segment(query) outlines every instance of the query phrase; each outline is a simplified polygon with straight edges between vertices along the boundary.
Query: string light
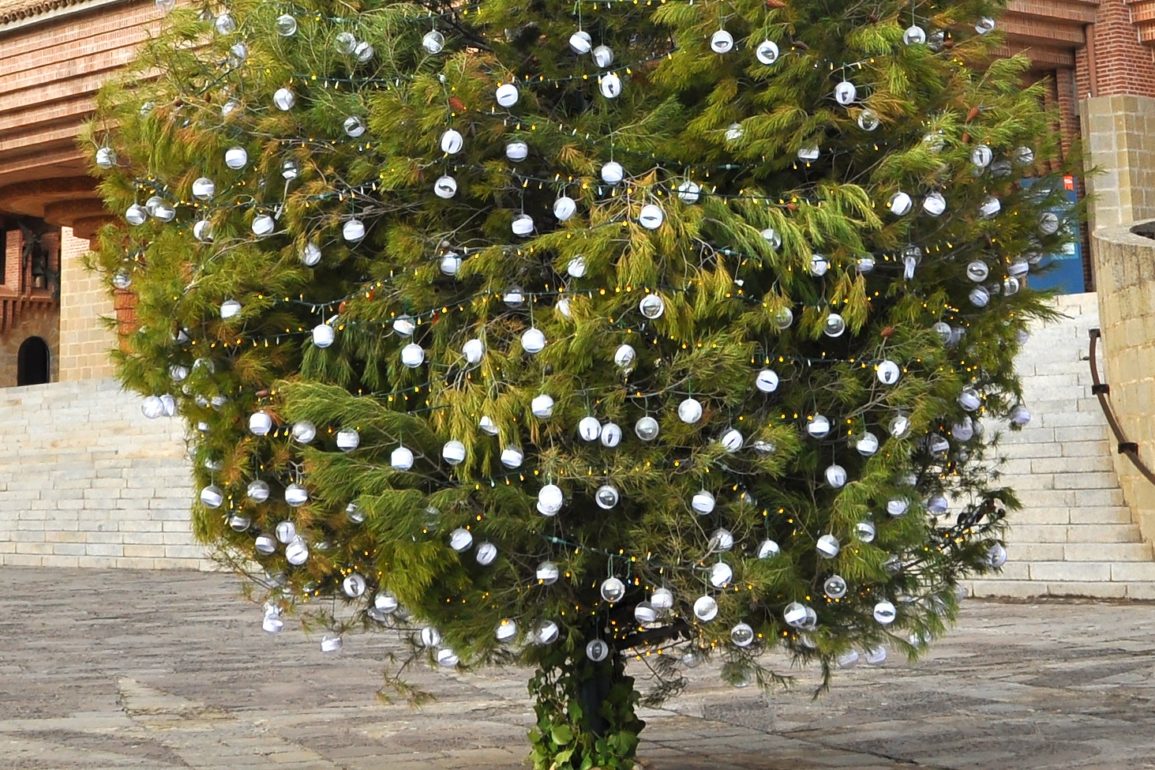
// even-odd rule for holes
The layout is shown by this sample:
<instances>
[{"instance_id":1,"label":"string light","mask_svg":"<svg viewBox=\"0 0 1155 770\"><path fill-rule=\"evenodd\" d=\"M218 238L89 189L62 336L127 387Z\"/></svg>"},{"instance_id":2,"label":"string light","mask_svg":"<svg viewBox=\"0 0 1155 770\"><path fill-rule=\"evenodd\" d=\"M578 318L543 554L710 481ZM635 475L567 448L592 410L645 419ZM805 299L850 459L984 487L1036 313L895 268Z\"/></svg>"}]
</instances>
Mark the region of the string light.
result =
<instances>
[{"instance_id":1,"label":"string light","mask_svg":"<svg viewBox=\"0 0 1155 770\"><path fill-rule=\"evenodd\" d=\"M355 137L253 135L264 157L205 202L180 194L156 174L131 181L137 197L175 199L176 218L214 218L214 229L259 213L285 223L265 246L243 234L202 243L185 292L173 295L172 318L189 318L235 266L234 255L250 248L292 262L287 236L323 235L355 216L369 223L427 213L428 175L454 175L454 195L484 180L485 190L446 204L534 214L538 222L526 242L501 242L492 228L455 224L452 216L395 242L375 235L316 244L345 264L305 263L319 278L303 292L270 287L244 295L260 309L231 323L202 318L176 355L221 363L219 377L194 371L180 400L210 430L254 403L275 412L297 384L257 390L244 367L261 361L254 350L322 372L341 365L356 369L315 445L302 451L288 425L243 441L238 450L259 476L284 484L369 468L363 502L399 521L374 521L432 549L455 528L491 542L517 571L551 555L564 563L559 586L539 579L492 587L481 558L462 558L462 589L437 600L451 608L508 606L492 591L533 595L557 619L601 615L613 641L628 640L646 628L604 602L575 599L601 585L596 563L630 591L651 594L670 580L700 585L725 611L821 598L832 629L891 584L880 576L835 600L801 579L787 592L752 566L731 583L711 587L708 571L726 559L750 565L749 545L769 535L794 548L808 548L830 528L814 513L819 487L795 457L819 457L819 466L846 456L875 472L898 469L926 451L910 433L885 438L876 457L860 461L852 455L855 436L914 403L924 382L974 383L983 409L999 409L1001 383L989 377L990 362L961 344L930 345L925 320L946 324L949 334L983 323L986 311L925 291L909 261L912 246L922 250L916 274L944 276L962 256L980 253L1009 269L996 238L976 245L942 223L908 224L863 225L823 256L828 271L812 277L804 242L839 199L822 197L829 168L897 149L885 141L823 149L817 158L746 158L739 150L707 163L675 163L613 127L616 107L601 103L603 121L567 121L511 112L536 96L591 89L609 75L629 77L649 65L676 66L699 51L667 50L593 72L586 58L567 76L462 69L431 88L429 120L459 131L465 143L503 134L546 146L573 146L579 168L607 155L633 173L612 184L588 169L515 165L513 158L467 162L431 156L402 167L371 164L395 149L391 142ZM686 556L595 541L572 516L528 518L520 506L548 482L584 497L609 480L619 483L626 507L640 485L712 489L721 507L705 525L689 511L670 536ZM308 563L287 577L303 601L331 594L351 575L373 575L370 594L389 583L389 546L360 521L350 525L333 500L301 509L298 523L317 537ZM383 76L375 64L341 74L293 65L286 87L299 98L343 107L354 93L363 117L376 96L403 97L440 70L450 22L478 14L481 3L403 18L402 25L442 35L416 73ZM975 545L995 527L993 510L973 502L953 526L926 525L925 541L893 555L915 583L926 561ZM636 442L615 453L602 443L567 454L570 412L582 403L633 441L625 417L660 415L662 452ZM884 56L838 63L788 45L776 67L751 70L758 84L802 64L856 83L860 100L882 86L869 72L895 63ZM681 251L668 233L705 210L702 217L788 223L780 244L767 250L742 231L722 239L688 232L676 238L702 242ZM567 383L546 416L530 416L516 392L543 394L566 373L552 349L561 342L576 357L602 356L614 376ZM908 510L922 514L925 495L963 472L957 463L918 460L916 481L871 482L888 494L909 494ZM729 629L692 619L689 596L679 593L669 618L687 620L697 649L733 649ZM145 224L127 261L143 273L166 239L190 235L189 222L174 227ZM509 110L461 101L483 78L525 89ZM580 227L544 225L533 205L565 192L575 197ZM603 264L632 253L623 243L642 236L655 248L650 260L681 260L675 270ZM749 397L726 381L772 365L780 391ZM639 14L668 0L577 0L578 11ZM810 635L766 616L752 636L805 648ZM661 409L684 397L699 398L707 413L701 425L675 425ZM462 365L455 346L467 327L485 331L478 365ZM375 357L404 343L422 347L420 367L411 371ZM769 166L798 171L792 189L774 193L755 182ZM417 471L386 468L378 460L403 441L413 444ZM876 382L882 363L893 363L916 395L894 395ZM301 17L351 34L371 25L371 17L341 18L316 13ZM588 246L588 276L554 276L551 266ZM343 418L365 434L349 456L330 452ZM498 453L514 442L531 449L526 466L500 471ZM572 300L580 322L536 321L533 314ZM442 467L435 443L450 437L464 449L461 467ZM307 156L326 169L352 162L372 167L347 181L306 166ZM284 186L257 183L288 156L299 163ZM302 345L317 321L332 328L336 349ZM653 293L663 300L663 319L639 318L636 301ZM612 369L613 346L621 339L636 347L632 368ZM225 121L233 136L253 128L266 105ZM863 278L853 241L883 243ZM904 323L879 330L877 313L906 301ZM820 409L831 415L829 434L811 439L804 426ZM638 211L656 204L663 228L647 236ZM600 313L594 342L576 345L591 307ZM437 275L437 261L450 251L461 258L452 279ZM209 100L189 98L181 108L187 116L208 115ZM839 528L867 507L846 495ZM549 341L535 351L516 341L529 328ZM845 331L821 335L831 313L845 315ZM918 424L948 435L947 420L919 415ZM764 432L783 446L743 453ZM714 552L719 523L738 548ZM794 315L785 327L771 328L772 314L788 309ZM752 330L740 343L725 334L741 322ZM225 508L261 511L230 493ZM716 434L722 429L739 434L732 453ZM870 545L844 542L844 553L858 558ZM638 656L661 655L667 646L643 643ZM701 376L676 374L688 361L703 367ZM246 476L224 463L230 489ZM383 498L410 493L402 512ZM214 97L227 75L196 96ZM412 325L408 335L394 329L403 317ZM867 203L885 217L884 199ZM442 512L419 509L436 498ZM926 596L943 589L927 580ZM515 293L518 307L501 307ZM738 126L749 137L758 125Z\"/></svg>"}]
</instances>

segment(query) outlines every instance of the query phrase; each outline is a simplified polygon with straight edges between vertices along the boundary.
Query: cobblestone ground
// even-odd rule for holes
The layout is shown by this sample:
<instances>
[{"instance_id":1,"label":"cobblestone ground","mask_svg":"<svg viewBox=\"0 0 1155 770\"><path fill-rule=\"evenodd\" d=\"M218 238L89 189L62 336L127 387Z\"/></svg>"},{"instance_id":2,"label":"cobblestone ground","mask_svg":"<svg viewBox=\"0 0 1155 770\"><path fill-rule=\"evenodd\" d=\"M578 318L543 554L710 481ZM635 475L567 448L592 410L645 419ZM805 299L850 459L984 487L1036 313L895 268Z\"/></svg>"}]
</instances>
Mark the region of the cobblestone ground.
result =
<instances>
[{"instance_id":1,"label":"cobblestone ground","mask_svg":"<svg viewBox=\"0 0 1155 770\"><path fill-rule=\"evenodd\" d=\"M374 695L390 640L384 635L350 637L340 655L322 655L315 639L294 628L272 638L260 631L260 609L240 598L237 581L225 575L196 573L0 568L0 767L11 770L93 768L264 770L393 770L524 767L528 704L522 671L487 671L467 676L417 670L411 677L438 697L420 710L378 703ZM976 600L966 605L957 629L918 664L890 661L884 667L844 670L829 693L812 701L813 675L802 673L797 689L768 697L720 685L710 671L696 670L690 690L666 708L649 712L640 756L650 770L768 770L774 768L1155 768L1155 604L1106 604L1080 601L1014 605Z\"/></svg>"}]
</instances>

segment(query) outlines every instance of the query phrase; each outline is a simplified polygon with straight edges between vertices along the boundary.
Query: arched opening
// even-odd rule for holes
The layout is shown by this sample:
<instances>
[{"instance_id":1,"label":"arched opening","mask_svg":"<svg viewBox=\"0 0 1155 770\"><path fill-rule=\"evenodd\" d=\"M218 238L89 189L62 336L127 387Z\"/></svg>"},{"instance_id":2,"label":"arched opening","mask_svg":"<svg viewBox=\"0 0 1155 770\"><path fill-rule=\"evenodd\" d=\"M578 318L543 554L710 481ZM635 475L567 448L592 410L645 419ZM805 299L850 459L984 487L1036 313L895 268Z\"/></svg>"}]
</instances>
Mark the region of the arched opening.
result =
<instances>
[{"instance_id":1,"label":"arched opening","mask_svg":"<svg viewBox=\"0 0 1155 770\"><path fill-rule=\"evenodd\" d=\"M42 338L34 336L26 339L21 345L18 352L18 363L17 382L18 386L41 384L49 382L49 349L47 344Z\"/></svg>"}]
</instances>

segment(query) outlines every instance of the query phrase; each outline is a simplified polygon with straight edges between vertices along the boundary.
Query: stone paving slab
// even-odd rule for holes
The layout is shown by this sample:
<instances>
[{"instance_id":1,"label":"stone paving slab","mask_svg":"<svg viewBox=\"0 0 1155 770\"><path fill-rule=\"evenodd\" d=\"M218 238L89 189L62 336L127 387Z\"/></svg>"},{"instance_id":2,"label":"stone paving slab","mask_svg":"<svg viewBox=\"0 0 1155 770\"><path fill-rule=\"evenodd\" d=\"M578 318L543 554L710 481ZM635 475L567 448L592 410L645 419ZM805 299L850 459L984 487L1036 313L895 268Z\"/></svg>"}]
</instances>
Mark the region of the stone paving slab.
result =
<instances>
[{"instance_id":1,"label":"stone paving slab","mask_svg":"<svg viewBox=\"0 0 1155 770\"><path fill-rule=\"evenodd\" d=\"M340 655L321 654L316 639L294 628L272 638L260 631L260 608L243 600L234 577L209 573L79 570L4 567L0 572L0 762L3 770L178 770L444 770L525 768L525 731L531 721L524 670L486 670L469 675L419 670L410 679L438 698L420 709L383 704L374 697L391 639L384 634L349 637ZM723 686L706 666L695 671L685 695L648 713L640 754L648 770L761 770L923 768L1155 768L1155 604L1076 601L1033 603L966 602L958 628L917 664L891 660L884 666L839 672L829 693L812 700L814 673L800 672L796 689L766 695Z\"/></svg>"}]
</instances>

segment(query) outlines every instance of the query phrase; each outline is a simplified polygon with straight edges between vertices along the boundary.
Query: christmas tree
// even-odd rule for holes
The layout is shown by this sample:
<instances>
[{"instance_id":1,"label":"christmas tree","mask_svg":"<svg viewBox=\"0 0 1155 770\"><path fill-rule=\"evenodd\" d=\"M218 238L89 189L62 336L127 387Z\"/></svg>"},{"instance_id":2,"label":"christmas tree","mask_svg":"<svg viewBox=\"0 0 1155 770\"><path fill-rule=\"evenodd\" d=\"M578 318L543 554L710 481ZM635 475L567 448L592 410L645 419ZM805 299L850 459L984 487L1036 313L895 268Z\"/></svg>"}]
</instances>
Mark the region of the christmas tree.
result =
<instances>
[{"instance_id":1,"label":"christmas tree","mask_svg":"<svg viewBox=\"0 0 1155 770\"><path fill-rule=\"evenodd\" d=\"M914 656L955 614L960 578L1002 565L1001 519L1015 497L997 484L982 420L1029 420L1011 362L1029 321L1048 314L1026 282L1033 265L1067 238L1059 202L1057 137L1022 57L998 59L997 1L773 0L234 1L174 10L127 78L106 90L89 134L108 206L125 220L105 230L97 261L113 286L135 292L139 325L117 355L124 383L143 394L146 415L178 412L188 420L200 498L193 508L197 535L262 587L269 632L291 611L323 624L328 651L355 625L393 629L434 666L529 663L538 719L530 735L536 767L630 767L642 725L626 659L642 658L660 679L653 698L677 692L681 667L716 657L727 681L771 685L778 677L759 660L771 648L830 670L894 650Z\"/></svg>"}]
</instances>

